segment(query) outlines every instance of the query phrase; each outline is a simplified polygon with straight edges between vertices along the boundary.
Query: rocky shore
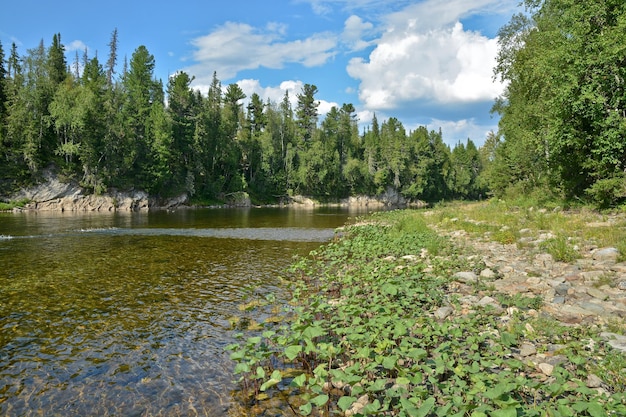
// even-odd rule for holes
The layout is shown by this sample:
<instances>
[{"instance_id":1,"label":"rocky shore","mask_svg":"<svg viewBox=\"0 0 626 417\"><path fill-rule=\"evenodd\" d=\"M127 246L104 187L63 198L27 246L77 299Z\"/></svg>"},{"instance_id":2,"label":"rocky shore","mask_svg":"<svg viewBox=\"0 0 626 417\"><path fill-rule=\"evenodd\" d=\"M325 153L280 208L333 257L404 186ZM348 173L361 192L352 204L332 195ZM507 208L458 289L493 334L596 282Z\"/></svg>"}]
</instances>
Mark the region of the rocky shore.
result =
<instances>
[{"instance_id":1,"label":"rocky shore","mask_svg":"<svg viewBox=\"0 0 626 417\"><path fill-rule=\"evenodd\" d=\"M453 227L434 227L439 233L450 238L473 264L483 266L479 269L456 272L447 298L460 300L460 308L451 303L438 309L435 313L437 319L444 320L452 316L465 315L478 308L491 307L493 312L501 317L501 322L505 323L515 315L525 316L530 320L537 317L544 317L570 328L579 326L592 327L601 330L600 335L611 347L626 354L626 337L622 334L626 321L626 262L618 262L619 252L615 247L599 247L590 243L578 248L581 257L571 262L557 262L551 255L540 250L541 243L553 236L550 231L533 232L529 230L520 230L520 241L509 244L502 244L490 239L489 232L480 238ZM559 351L562 347L548 342L544 345L528 342L522 343L517 355L520 360L533 363L538 371L548 377L552 374L554 367L567 360ZM522 311L515 307L503 305L497 299L497 294L540 300L538 307ZM587 387L602 389L603 383L594 375L588 375ZM591 227L606 228L607 232L614 222L587 223ZM535 330L527 323L527 330L531 335ZM620 329L618 334L608 330L613 327Z\"/></svg>"},{"instance_id":2,"label":"rocky shore","mask_svg":"<svg viewBox=\"0 0 626 417\"><path fill-rule=\"evenodd\" d=\"M144 211L152 209L172 209L190 206L189 196L185 193L171 198L156 198L141 190L120 191L114 189L102 194L94 194L90 193L75 182L62 182L52 171L48 170L43 174L43 181L39 184L22 190L6 199L12 201L29 201L26 205L15 210L27 210L73 212L92 211ZM278 206L313 207L321 205L332 205L346 207L352 206L377 208L386 207L424 206L421 202L412 202L407 200L395 190L390 189L380 195L372 197L368 196L355 196L339 200L335 203L321 203L311 198L304 196L286 196ZM252 203L249 196L246 192L234 192L223 196L224 203L213 207L251 207Z\"/></svg>"}]
</instances>

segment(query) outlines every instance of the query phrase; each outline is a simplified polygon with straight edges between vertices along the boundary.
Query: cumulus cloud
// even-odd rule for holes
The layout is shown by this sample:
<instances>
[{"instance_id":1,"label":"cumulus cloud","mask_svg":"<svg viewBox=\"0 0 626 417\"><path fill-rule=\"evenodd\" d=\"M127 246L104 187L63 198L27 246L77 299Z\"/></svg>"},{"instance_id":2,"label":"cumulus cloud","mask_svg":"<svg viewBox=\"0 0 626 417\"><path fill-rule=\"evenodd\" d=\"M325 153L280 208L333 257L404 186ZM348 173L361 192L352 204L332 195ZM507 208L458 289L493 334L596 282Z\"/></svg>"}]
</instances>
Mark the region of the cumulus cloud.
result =
<instances>
[{"instance_id":1,"label":"cumulus cloud","mask_svg":"<svg viewBox=\"0 0 626 417\"><path fill-rule=\"evenodd\" d=\"M79 40L75 40L65 45L64 44L66 52L79 51L81 52L88 48L86 44L83 41Z\"/></svg>"},{"instance_id":2,"label":"cumulus cloud","mask_svg":"<svg viewBox=\"0 0 626 417\"><path fill-rule=\"evenodd\" d=\"M252 94L257 93L265 103L268 101L278 104L282 102L284 98L285 92L288 92L291 105L294 110L297 105L297 95L301 93L304 85L302 81L287 80L282 82L277 86L262 86L259 80L255 79L243 79L236 82L246 95L245 104L247 104ZM328 113L332 107L340 107L337 103L324 100L318 100L319 104L318 109L319 116L323 118Z\"/></svg>"},{"instance_id":3,"label":"cumulus cloud","mask_svg":"<svg viewBox=\"0 0 626 417\"><path fill-rule=\"evenodd\" d=\"M493 0L454 0L447 2L429 0L405 8L400 12L390 14L384 20L385 30L376 42L376 46L367 59L354 57L349 63L347 69L350 76L360 81L359 96L365 107L373 109L392 109L412 101L425 100L438 104L491 100L503 92L503 86L492 79L492 72L497 51L497 40L488 38L479 33L465 30L459 19L469 16L495 4Z\"/></svg>"},{"instance_id":4,"label":"cumulus cloud","mask_svg":"<svg viewBox=\"0 0 626 417\"><path fill-rule=\"evenodd\" d=\"M336 37L329 33L316 33L305 39L284 40L287 29L285 25L277 23L270 23L263 29L256 28L244 23L227 22L207 35L196 38L191 42L195 48L193 58L196 64L184 70L196 75L199 83L209 83L214 70L220 79L228 79L234 77L239 71L255 69L261 67L279 69L288 63L298 63L306 67L312 67L322 65L334 56L337 43Z\"/></svg>"},{"instance_id":5,"label":"cumulus cloud","mask_svg":"<svg viewBox=\"0 0 626 417\"><path fill-rule=\"evenodd\" d=\"M459 143L466 144L468 137L473 141L476 146L482 146L486 138L490 131L497 131L497 124L482 124L473 118L468 119L454 120L445 120L433 119L426 125L429 130L437 130L441 129L445 143L452 147ZM417 125L409 127L412 129L419 127Z\"/></svg>"},{"instance_id":6,"label":"cumulus cloud","mask_svg":"<svg viewBox=\"0 0 626 417\"><path fill-rule=\"evenodd\" d=\"M373 23L364 21L358 16L352 15L344 22L344 29L342 35L342 39L347 46L353 51L361 50L369 46L371 42L366 41L362 38L373 31Z\"/></svg>"}]
</instances>

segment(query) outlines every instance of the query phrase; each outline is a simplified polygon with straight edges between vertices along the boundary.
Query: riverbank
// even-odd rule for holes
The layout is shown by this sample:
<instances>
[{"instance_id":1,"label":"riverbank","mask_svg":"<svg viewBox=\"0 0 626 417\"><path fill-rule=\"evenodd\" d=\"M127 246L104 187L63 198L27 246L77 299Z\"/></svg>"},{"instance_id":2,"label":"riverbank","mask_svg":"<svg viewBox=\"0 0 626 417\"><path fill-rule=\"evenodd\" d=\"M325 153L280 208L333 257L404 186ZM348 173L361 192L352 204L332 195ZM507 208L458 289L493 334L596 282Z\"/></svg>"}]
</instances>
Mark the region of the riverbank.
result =
<instances>
[{"instance_id":1,"label":"riverbank","mask_svg":"<svg viewBox=\"0 0 626 417\"><path fill-rule=\"evenodd\" d=\"M265 323L262 333L230 347L242 390L237 400L255 415L328 415L333 412L345 415L494 416L498 417L548 415L573 416L626 415L626 341L624 320L626 316L626 218L622 215L605 215L589 212L568 213L517 207L502 202L494 202L442 207L431 210L380 213L342 230L337 240L294 266L294 304L285 311L286 324Z\"/></svg>"},{"instance_id":2,"label":"riverbank","mask_svg":"<svg viewBox=\"0 0 626 417\"><path fill-rule=\"evenodd\" d=\"M250 207L255 206L247 192L236 192L223 195L220 203L207 205L193 203L188 194L184 193L170 198L162 198L148 195L145 191L139 190L122 191L113 189L103 194L94 194L90 193L75 182L64 182L51 170L46 170L43 175L43 181L37 185L26 188L8 197L4 198L7 202L0 206L0 209L20 211L27 210L73 212L94 211L98 212L119 211L143 211L164 209L168 210L191 207ZM349 207L368 207L374 209L380 209L386 207L423 207L427 205L420 201L411 201L406 199L395 190L390 189L377 196L352 196L347 198L323 202L307 196L283 196L278 203L264 206L289 207L313 207L326 206Z\"/></svg>"}]
</instances>

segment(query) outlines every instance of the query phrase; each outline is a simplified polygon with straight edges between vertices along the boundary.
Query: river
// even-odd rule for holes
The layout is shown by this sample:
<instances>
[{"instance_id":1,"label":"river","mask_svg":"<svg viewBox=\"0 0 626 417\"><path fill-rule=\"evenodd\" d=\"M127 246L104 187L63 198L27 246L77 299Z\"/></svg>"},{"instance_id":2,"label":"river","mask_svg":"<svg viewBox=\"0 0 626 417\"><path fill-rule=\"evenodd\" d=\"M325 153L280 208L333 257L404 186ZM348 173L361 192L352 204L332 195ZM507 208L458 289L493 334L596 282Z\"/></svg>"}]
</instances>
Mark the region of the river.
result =
<instances>
[{"instance_id":1,"label":"river","mask_svg":"<svg viewBox=\"0 0 626 417\"><path fill-rule=\"evenodd\" d=\"M233 382L232 366L223 348L234 341L233 318L242 317L241 304L275 293L279 301L286 296L280 277L295 255L304 255L333 237L334 229L360 213L337 209L301 209L251 208L247 209L196 209L139 213L0 213L0 415L13 416L47 415L74 416L228 415Z\"/></svg>"}]
</instances>

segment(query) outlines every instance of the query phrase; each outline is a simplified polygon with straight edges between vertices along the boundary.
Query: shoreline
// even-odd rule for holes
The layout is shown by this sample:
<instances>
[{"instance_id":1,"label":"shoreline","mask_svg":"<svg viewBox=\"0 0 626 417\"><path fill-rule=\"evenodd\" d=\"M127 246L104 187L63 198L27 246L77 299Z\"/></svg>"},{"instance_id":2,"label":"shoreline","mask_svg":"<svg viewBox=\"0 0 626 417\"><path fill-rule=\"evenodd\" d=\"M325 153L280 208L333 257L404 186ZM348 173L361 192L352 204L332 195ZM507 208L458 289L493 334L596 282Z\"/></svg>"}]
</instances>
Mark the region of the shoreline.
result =
<instances>
[{"instance_id":1,"label":"shoreline","mask_svg":"<svg viewBox=\"0 0 626 417\"><path fill-rule=\"evenodd\" d=\"M356 195L325 202L317 200L313 197L298 195L281 197L279 203L258 205L253 204L248 193L244 191L229 193L219 197L224 200L222 204L192 204L187 193L167 198L152 196L142 190L134 190L122 191L114 189L102 194L88 194L81 186L74 182L66 183L61 181L51 172L45 172L43 183L21 190L13 195L2 198L8 207L5 211L21 212L26 211L87 212L101 212L124 211L136 212L156 210L173 210L181 208L228 208L251 207L369 207L377 209L388 208L427 207L425 202L407 200L395 190L389 189L377 196Z\"/></svg>"}]
</instances>

